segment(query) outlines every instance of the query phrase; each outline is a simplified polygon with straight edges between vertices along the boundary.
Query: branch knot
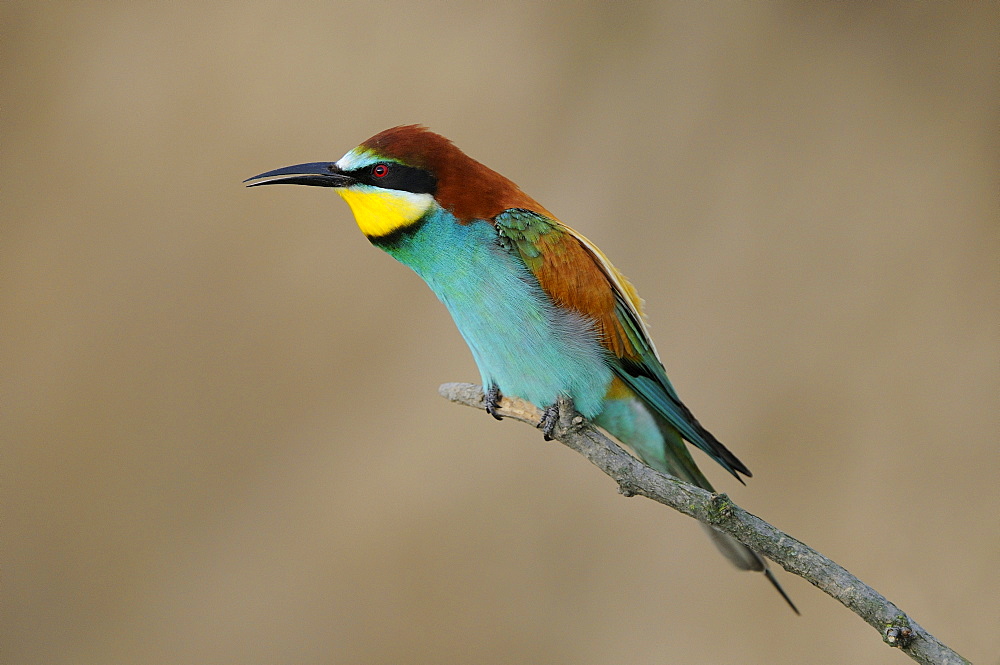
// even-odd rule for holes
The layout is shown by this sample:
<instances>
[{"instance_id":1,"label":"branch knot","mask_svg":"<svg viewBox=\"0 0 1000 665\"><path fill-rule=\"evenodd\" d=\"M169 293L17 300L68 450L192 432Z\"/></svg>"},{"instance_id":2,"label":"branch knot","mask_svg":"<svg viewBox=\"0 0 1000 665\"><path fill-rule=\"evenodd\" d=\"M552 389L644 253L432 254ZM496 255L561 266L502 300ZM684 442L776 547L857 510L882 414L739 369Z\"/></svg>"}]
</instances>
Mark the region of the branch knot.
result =
<instances>
[{"instance_id":1,"label":"branch knot","mask_svg":"<svg viewBox=\"0 0 1000 665\"><path fill-rule=\"evenodd\" d=\"M624 478L617 479L618 485L618 492L625 497L634 497L636 494L636 489L634 484L628 479Z\"/></svg>"},{"instance_id":2,"label":"branch knot","mask_svg":"<svg viewBox=\"0 0 1000 665\"><path fill-rule=\"evenodd\" d=\"M707 507L707 518L710 524L714 525L718 525L726 521L732 516L733 510L733 504L730 498L724 493L713 493L710 498Z\"/></svg>"},{"instance_id":3,"label":"branch knot","mask_svg":"<svg viewBox=\"0 0 1000 665\"><path fill-rule=\"evenodd\" d=\"M914 638L914 631L907 625L889 625L883 633L883 640L892 647L903 648L908 647ZM898 617L901 621L905 622L905 617Z\"/></svg>"}]
</instances>

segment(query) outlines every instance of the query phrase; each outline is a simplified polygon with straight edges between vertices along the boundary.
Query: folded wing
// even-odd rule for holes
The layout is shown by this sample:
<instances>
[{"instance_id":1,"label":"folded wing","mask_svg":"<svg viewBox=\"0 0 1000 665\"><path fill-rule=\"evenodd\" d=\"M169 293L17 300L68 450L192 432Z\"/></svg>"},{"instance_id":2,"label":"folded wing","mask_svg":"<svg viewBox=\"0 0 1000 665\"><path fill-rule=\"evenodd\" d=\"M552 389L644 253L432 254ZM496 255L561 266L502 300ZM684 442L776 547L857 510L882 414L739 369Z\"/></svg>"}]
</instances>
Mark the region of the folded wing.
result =
<instances>
[{"instance_id":1,"label":"folded wing","mask_svg":"<svg viewBox=\"0 0 1000 665\"><path fill-rule=\"evenodd\" d=\"M509 209L492 219L502 243L517 253L555 304L576 311L592 320L603 344L610 353L612 371L621 383L681 433L682 437L702 450L739 479L738 472L751 477L749 469L699 423L688 408L681 402L669 380L648 333L641 311L642 303L634 288L593 243L558 220L524 209Z\"/></svg>"}]
</instances>

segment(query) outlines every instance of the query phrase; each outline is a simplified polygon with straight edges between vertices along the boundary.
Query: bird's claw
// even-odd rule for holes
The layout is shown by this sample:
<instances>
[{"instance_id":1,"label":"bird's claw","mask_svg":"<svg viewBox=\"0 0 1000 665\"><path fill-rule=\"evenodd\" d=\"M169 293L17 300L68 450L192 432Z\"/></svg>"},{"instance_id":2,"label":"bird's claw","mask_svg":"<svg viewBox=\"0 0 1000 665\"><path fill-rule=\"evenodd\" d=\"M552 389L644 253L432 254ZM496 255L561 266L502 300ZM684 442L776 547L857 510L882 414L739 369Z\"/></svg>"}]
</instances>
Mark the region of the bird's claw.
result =
<instances>
[{"instance_id":1,"label":"bird's claw","mask_svg":"<svg viewBox=\"0 0 1000 665\"><path fill-rule=\"evenodd\" d=\"M485 410L493 417L497 420L503 420L502 416L498 412L499 404L502 397L499 388L494 384L489 387L489 388L485 396Z\"/></svg>"},{"instance_id":2,"label":"bird's claw","mask_svg":"<svg viewBox=\"0 0 1000 665\"><path fill-rule=\"evenodd\" d=\"M537 427L542 430L544 440L549 441L553 440L553 433L559 420L560 411L558 402L546 408Z\"/></svg>"}]
</instances>

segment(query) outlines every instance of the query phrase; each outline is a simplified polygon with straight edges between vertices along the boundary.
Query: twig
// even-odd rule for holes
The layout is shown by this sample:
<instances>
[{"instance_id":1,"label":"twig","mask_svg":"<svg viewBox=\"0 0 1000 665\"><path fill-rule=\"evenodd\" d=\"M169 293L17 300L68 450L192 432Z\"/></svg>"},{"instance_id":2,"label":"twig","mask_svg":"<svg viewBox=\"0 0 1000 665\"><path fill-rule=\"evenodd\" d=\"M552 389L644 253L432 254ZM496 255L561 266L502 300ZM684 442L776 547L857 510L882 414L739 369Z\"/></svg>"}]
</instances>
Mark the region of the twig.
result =
<instances>
[{"instance_id":1,"label":"twig","mask_svg":"<svg viewBox=\"0 0 1000 665\"><path fill-rule=\"evenodd\" d=\"M574 411L570 402L560 404L560 421L553 434L554 438L581 454L615 481L624 496L641 495L668 506L726 533L832 596L878 631L885 643L900 649L917 662L937 665L970 664L966 660L927 632L894 604L830 559L736 505L724 494L713 494L645 466ZM440 386L439 393L451 401L485 410L483 391L476 384L448 383ZM503 398L498 414L536 426L541 417L541 411L523 400Z\"/></svg>"}]
</instances>

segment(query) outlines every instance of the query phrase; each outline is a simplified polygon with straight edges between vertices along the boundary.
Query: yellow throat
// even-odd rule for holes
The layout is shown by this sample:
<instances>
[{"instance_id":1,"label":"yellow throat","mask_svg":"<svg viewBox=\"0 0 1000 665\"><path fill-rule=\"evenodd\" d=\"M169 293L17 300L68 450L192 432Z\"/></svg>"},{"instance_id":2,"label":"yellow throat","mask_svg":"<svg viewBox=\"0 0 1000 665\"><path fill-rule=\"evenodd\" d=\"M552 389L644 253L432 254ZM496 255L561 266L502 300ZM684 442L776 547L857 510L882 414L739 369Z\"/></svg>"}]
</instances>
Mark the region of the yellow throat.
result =
<instances>
[{"instance_id":1,"label":"yellow throat","mask_svg":"<svg viewBox=\"0 0 1000 665\"><path fill-rule=\"evenodd\" d=\"M338 193L350 206L360 229L367 237L385 236L415 223L425 214L433 201L431 194L417 194L411 192L364 187L337 188Z\"/></svg>"}]
</instances>

